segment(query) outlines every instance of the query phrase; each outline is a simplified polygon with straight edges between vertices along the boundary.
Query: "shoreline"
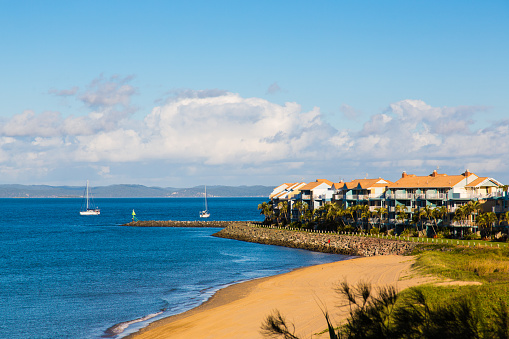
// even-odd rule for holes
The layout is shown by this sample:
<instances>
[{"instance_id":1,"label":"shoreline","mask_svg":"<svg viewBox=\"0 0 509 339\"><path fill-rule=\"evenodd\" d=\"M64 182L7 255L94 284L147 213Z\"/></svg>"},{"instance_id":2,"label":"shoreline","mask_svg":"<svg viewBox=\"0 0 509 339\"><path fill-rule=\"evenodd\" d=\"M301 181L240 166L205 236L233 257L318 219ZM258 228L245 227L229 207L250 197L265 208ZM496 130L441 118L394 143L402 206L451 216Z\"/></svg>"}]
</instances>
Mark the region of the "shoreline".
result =
<instances>
[{"instance_id":1,"label":"shoreline","mask_svg":"<svg viewBox=\"0 0 509 339\"><path fill-rule=\"evenodd\" d=\"M264 319L276 308L291 322L295 324L296 334L308 338L322 338L315 334L327 328L321 307L326 307L329 311L334 323L344 321L348 315L349 306L336 307L342 304L333 288L340 282L345 280L352 284L362 281L370 282L375 286L393 285L400 290L430 281L420 276L408 277L415 257L390 255L382 256L353 258L336 262L299 268L287 273L252 280L231 285L219 290L204 303L188 311L152 322L145 327L124 337L129 339L160 338L262 338L260 327Z\"/></svg>"}]
</instances>

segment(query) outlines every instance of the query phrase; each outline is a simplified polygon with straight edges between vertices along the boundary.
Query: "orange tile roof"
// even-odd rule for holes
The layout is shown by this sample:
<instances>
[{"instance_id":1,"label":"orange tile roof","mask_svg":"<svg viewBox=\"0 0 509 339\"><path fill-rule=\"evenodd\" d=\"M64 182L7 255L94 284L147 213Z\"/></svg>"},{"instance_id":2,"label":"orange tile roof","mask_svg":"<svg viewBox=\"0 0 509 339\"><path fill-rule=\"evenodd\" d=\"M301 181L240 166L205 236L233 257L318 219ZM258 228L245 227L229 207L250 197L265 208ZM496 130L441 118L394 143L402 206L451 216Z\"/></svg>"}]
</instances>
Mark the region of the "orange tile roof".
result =
<instances>
[{"instance_id":1,"label":"orange tile roof","mask_svg":"<svg viewBox=\"0 0 509 339\"><path fill-rule=\"evenodd\" d=\"M301 187L300 190L311 190L322 184L326 184L331 188L333 183L331 181L324 179L317 179L317 181L309 183Z\"/></svg>"},{"instance_id":2,"label":"orange tile roof","mask_svg":"<svg viewBox=\"0 0 509 339\"><path fill-rule=\"evenodd\" d=\"M438 188L450 188L456 185L467 178L463 175L453 175L449 176L445 174L437 174L434 176L431 175L427 176L423 176L407 175L401 178L391 185L389 185L389 188L417 188L421 187Z\"/></svg>"},{"instance_id":3,"label":"orange tile roof","mask_svg":"<svg viewBox=\"0 0 509 339\"><path fill-rule=\"evenodd\" d=\"M333 184L333 182L329 180L325 179L319 179L315 180L318 182L322 182L326 183L330 186L334 185Z\"/></svg>"},{"instance_id":4,"label":"orange tile roof","mask_svg":"<svg viewBox=\"0 0 509 339\"><path fill-rule=\"evenodd\" d=\"M385 187L390 185L393 184L392 182L384 179L379 178L377 179L355 179L351 181L344 184L345 185L347 189L352 189L360 186L363 190L364 189L371 187ZM378 182L383 181L380 183Z\"/></svg>"},{"instance_id":5,"label":"orange tile roof","mask_svg":"<svg viewBox=\"0 0 509 339\"><path fill-rule=\"evenodd\" d=\"M496 180L492 178L486 177L480 177L478 178L467 185L465 186L468 187L475 187L480 185L487 180L491 181L494 184L498 186L504 186Z\"/></svg>"},{"instance_id":6,"label":"orange tile roof","mask_svg":"<svg viewBox=\"0 0 509 339\"><path fill-rule=\"evenodd\" d=\"M480 184L485 181L485 180L489 178L487 177L478 177L477 179L466 185L466 187L474 187Z\"/></svg>"},{"instance_id":7,"label":"orange tile roof","mask_svg":"<svg viewBox=\"0 0 509 339\"><path fill-rule=\"evenodd\" d=\"M338 183L333 183L332 188L337 189L335 190L343 188L345 183L344 182L340 182Z\"/></svg>"}]
</instances>

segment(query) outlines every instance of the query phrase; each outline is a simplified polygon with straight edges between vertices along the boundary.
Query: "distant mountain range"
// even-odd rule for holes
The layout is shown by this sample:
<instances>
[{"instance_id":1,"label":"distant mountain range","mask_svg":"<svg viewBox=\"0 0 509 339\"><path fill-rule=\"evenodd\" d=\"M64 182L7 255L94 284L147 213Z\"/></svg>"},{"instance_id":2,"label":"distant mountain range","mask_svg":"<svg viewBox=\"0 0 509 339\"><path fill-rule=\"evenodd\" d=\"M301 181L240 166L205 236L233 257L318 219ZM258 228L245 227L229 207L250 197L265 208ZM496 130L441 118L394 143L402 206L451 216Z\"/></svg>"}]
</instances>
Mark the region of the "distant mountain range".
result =
<instances>
[{"instance_id":1,"label":"distant mountain range","mask_svg":"<svg viewBox=\"0 0 509 339\"><path fill-rule=\"evenodd\" d=\"M198 186L190 188L173 188L149 187L141 185L135 185L124 184L118 185L91 187L91 192L95 198L107 197L116 198L143 197L204 197L204 186ZM45 198L52 197L57 198L82 197L84 194L84 187L72 186L27 185L8 184L4 184L0 186L0 198ZM207 193L208 197L268 197L274 187L270 186L265 186L258 185L254 186L207 186Z\"/></svg>"}]
</instances>

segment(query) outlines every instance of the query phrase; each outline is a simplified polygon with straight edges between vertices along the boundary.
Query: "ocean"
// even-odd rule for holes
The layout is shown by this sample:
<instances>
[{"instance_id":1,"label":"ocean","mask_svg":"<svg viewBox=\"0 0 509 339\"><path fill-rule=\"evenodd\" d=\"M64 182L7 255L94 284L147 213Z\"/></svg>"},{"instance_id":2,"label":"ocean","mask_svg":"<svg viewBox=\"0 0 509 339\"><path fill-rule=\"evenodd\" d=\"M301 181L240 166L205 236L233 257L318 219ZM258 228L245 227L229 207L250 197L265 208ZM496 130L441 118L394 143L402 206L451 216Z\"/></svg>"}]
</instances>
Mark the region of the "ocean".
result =
<instances>
[{"instance_id":1,"label":"ocean","mask_svg":"<svg viewBox=\"0 0 509 339\"><path fill-rule=\"evenodd\" d=\"M133 208L139 220L199 220L199 212L203 207L203 198L153 198L95 199L95 203L101 208L101 216L79 216L81 199L50 198L44 199L0 199L0 338L100 338L104 337L121 338L140 329L152 321L188 310L204 302L218 289L235 283L286 272L295 268L349 259L345 256L319 253L212 237L220 228L138 228L120 226L130 221ZM257 207L265 198L208 198L208 206L212 216L207 220L263 221ZM121 323L123 331L113 334L107 330Z\"/></svg>"}]
</instances>

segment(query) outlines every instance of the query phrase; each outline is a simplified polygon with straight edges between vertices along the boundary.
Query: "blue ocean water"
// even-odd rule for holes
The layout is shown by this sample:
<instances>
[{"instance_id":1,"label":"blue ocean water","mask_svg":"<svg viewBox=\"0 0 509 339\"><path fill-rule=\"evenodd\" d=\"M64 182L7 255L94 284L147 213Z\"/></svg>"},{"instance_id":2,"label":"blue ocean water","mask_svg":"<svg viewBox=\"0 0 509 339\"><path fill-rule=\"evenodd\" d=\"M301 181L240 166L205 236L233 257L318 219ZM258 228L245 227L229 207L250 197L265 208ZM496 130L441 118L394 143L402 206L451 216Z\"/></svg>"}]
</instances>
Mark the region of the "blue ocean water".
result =
<instances>
[{"instance_id":1,"label":"blue ocean water","mask_svg":"<svg viewBox=\"0 0 509 339\"><path fill-rule=\"evenodd\" d=\"M101 216L79 216L81 199L49 199L0 199L0 338L102 338L107 329L117 324L164 312L149 320L132 324L114 338L120 338L139 329L151 321L185 311L202 303L220 288L233 283L286 272L299 267L341 260L347 257L211 237L219 228L137 228L119 226L130 221L133 208L139 220L197 220L199 211L203 208L203 200L195 198L155 198L95 199L95 203L101 208ZM258 204L267 200L262 198L209 198L208 203L211 216L208 220L263 220L257 209Z\"/></svg>"}]
</instances>

